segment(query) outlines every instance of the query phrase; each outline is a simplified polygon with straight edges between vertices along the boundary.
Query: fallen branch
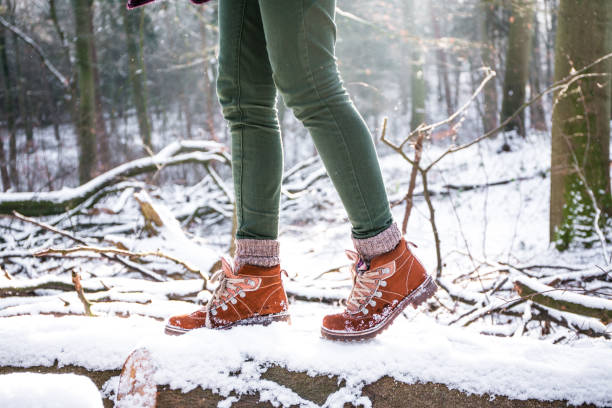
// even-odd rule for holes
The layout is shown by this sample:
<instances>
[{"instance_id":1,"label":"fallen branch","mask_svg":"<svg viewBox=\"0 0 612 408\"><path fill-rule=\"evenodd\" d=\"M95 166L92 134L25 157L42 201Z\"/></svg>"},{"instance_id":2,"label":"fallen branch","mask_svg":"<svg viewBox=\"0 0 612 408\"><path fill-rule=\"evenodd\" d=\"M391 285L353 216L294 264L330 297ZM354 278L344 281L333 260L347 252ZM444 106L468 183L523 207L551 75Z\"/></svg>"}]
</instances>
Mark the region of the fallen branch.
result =
<instances>
[{"instance_id":1,"label":"fallen branch","mask_svg":"<svg viewBox=\"0 0 612 408\"><path fill-rule=\"evenodd\" d=\"M224 146L215 142L204 141L197 143L193 141L178 141L168 146L154 156L137 159L119 166L103 174L76 188L67 188L57 191L35 193L31 192L4 193L0 198L0 214L10 214L13 210L29 216L58 215L74 208L101 190L126 178L158 170L160 165L164 167L188 163L207 163L214 161L229 163Z\"/></svg>"},{"instance_id":2,"label":"fallen branch","mask_svg":"<svg viewBox=\"0 0 612 408\"><path fill-rule=\"evenodd\" d=\"M534 279L518 275L515 279L515 288L521 297L530 299L534 302L551 308L584 316L593 317L599 319L604 323L609 323L612 319L612 300L590 296L583 295L564 289L555 288L544 284Z\"/></svg>"},{"instance_id":3,"label":"fallen branch","mask_svg":"<svg viewBox=\"0 0 612 408\"><path fill-rule=\"evenodd\" d=\"M45 249L34 253L34 256L41 257L53 254L67 255L82 252L93 252L101 254L114 254L126 256L130 258L158 257L169 260L182 266L188 271L196 274L200 274L199 270L185 262L172 256L165 254L160 251L150 252L133 252L126 250L115 248L106 248L91 246L79 246L71 248L63 249L51 248Z\"/></svg>"},{"instance_id":4,"label":"fallen branch","mask_svg":"<svg viewBox=\"0 0 612 408\"><path fill-rule=\"evenodd\" d=\"M592 337L603 337L607 339L611 337L606 328L599 320L581 316L570 313L557 310L536 304L532 304L533 309L539 312L532 316L532 319L542 321L546 323L552 322L581 334L582 334Z\"/></svg>"},{"instance_id":5,"label":"fallen branch","mask_svg":"<svg viewBox=\"0 0 612 408\"><path fill-rule=\"evenodd\" d=\"M82 245L87 246L87 243L83 240L67 232L25 216L15 211L14 210L13 216L18 219L35 225L52 232L70 239ZM100 254L104 257L110 260L115 261L120 263L128 268L159 281L164 281L165 279L160 275L152 271L150 271L132 262L120 258L114 255L104 254Z\"/></svg>"}]
</instances>

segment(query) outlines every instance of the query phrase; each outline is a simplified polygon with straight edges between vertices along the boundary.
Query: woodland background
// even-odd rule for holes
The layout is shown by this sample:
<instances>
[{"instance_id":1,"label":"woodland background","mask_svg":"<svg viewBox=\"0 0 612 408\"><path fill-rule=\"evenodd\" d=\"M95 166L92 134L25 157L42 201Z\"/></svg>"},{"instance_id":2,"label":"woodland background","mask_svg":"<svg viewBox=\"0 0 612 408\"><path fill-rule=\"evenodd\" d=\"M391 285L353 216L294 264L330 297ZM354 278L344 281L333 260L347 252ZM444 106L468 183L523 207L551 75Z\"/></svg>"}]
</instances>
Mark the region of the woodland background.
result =
<instances>
[{"instance_id":1,"label":"woodland background","mask_svg":"<svg viewBox=\"0 0 612 408\"><path fill-rule=\"evenodd\" d=\"M476 321L506 328L481 330L500 335L531 333L546 338L556 324L576 336L610 337L610 232L611 226L610 157L612 2L601 0L467 0L451 2L392 0L340 0L337 5L337 56L344 83L369 126L381 158L395 215L405 231L425 243L426 261L445 293L429 305L431 313L446 314L445 323L469 325ZM216 1L199 7L186 1L166 1L128 12L122 0L0 0L0 186L0 265L5 279L0 293L7 298L6 316L29 313L13 307L42 300L56 302L46 312L59 314L92 313L87 298L85 310L61 303L63 291L76 289L76 281L105 274L163 282L191 278L196 288L169 300L204 301L207 295L206 283L220 253L232 253L233 205L229 161L229 135L215 93L218 34ZM282 129L285 159L283 210L287 239L304 226L303 235L346 221L308 134L278 97L278 114ZM345 292L334 295L332 282L299 284L292 293L299 299L339 302ZM98 293L97 308L108 302L131 303L90 282L85 291ZM313 266L318 277L347 269L335 257L334 264ZM547 248L540 253L527 243L535 238ZM409 229L408 220L414 208L419 220ZM494 255L487 244L508 246ZM524 209L545 200L532 214ZM565 331L552 340L568 339ZM530 186L524 196L520 186Z\"/></svg>"}]
</instances>

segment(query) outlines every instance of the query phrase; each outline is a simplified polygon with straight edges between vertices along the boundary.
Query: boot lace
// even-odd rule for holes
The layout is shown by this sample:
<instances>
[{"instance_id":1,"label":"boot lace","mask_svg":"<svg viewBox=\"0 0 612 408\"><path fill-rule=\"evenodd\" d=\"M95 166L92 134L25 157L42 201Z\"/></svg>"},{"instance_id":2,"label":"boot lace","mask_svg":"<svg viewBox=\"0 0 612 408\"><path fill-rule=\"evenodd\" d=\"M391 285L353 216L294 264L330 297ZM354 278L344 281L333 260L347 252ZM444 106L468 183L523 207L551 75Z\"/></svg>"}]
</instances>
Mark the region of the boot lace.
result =
<instances>
[{"instance_id":1,"label":"boot lace","mask_svg":"<svg viewBox=\"0 0 612 408\"><path fill-rule=\"evenodd\" d=\"M238 293L243 294L240 287L236 285L244 282L248 278L238 277L235 275L231 266L223 257L222 259L222 269L215 272L212 276L210 280L211 283L219 282L218 286L213 292L211 299L206 303L206 317L205 324L207 328L212 328L211 314L216 314L216 309L219 305L223 310L227 310L227 300L232 301L232 303L236 303L234 296Z\"/></svg>"},{"instance_id":2,"label":"boot lace","mask_svg":"<svg viewBox=\"0 0 612 408\"><path fill-rule=\"evenodd\" d=\"M379 280L377 270L371 271L367 262L362 259L358 254L352 251L346 251L347 255L354 263L351 269L353 277L353 288L346 304L348 312L355 313L361 311L366 315L369 310L363 307L368 303L373 306L377 303L371 298L374 296L381 296L381 292L375 291Z\"/></svg>"}]
</instances>

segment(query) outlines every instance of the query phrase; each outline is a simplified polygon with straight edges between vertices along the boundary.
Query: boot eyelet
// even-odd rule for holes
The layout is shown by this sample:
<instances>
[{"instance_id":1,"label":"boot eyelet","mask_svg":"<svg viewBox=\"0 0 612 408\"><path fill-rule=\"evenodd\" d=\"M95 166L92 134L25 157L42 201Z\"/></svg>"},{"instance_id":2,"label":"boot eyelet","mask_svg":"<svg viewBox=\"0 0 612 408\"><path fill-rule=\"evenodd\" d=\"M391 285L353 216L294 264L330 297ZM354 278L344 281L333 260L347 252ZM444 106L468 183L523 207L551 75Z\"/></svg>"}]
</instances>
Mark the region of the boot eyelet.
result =
<instances>
[{"instance_id":1,"label":"boot eyelet","mask_svg":"<svg viewBox=\"0 0 612 408\"><path fill-rule=\"evenodd\" d=\"M370 300L369 304L372 306L376 306L376 301L374 300Z\"/></svg>"},{"instance_id":2,"label":"boot eyelet","mask_svg":"<svg viewBox=\"0 0 612 408\"><path fill-rule=\"evenodd\" d=\"M239 294L240 297L244 298L246 295L247 294L243 291L240 291Z\"/></svg>"},{"instance_id":3,"label":"boot eyelet","mask_svg":"<svg viewBox=\"0 0 612 408\"><path fill-rule=\"evenodd\" d=\"M366 315L369 313L367 308L364 308L362 311L363 314Z\"/></svg>"},{"instance_id":4,"label":"boot eyelet","mask_svg":"<svg viewBox=\"0 0 612 408\"><path fill-rule=\"evenodd\" d=\"M383 280L381 281L380 282L380 286L385 287L387 286L387 282Z\"/></svg>"},{"instance_id":5,"label":"boot eyelet","mask_svg":"<svg viewBox=\"0 0 612 408\"><path fill-rule=\"evenodd\" d=\"M222 304L221 307L222 310L225 311L229 308L227 306L226 304Z\"/></svg>"},{"instance_id":6,"label":"boot eyelet","mask_svg":"<svg viewBox=\"0 0 612 408\"><path fill-rule=\"evenodd\" d=\"M376 297L381 297L382 295L383 294L379 291L376 291L374 295Z\"/></svg>"},{"instance_id":7,"label":"boot eyelet","mask_svg":"<svg viewBox=\"0 0 612 408\"><path fill-rule=\"evenodd\" d=\"M214 309L212 310L211 311L212 316L213 315L217 315L217 311Z\"/></svg>"},{"instance_id":8,"label":"boot eyelet","mask_svg":"<svg viewBox=\"0 0 612 408\"><path fill-rule=\"evenodd\" d=\"M230 301L232 304L236 304L237 302L238 301L234 298L231 298Z\"/></svg>"}]
</instances>

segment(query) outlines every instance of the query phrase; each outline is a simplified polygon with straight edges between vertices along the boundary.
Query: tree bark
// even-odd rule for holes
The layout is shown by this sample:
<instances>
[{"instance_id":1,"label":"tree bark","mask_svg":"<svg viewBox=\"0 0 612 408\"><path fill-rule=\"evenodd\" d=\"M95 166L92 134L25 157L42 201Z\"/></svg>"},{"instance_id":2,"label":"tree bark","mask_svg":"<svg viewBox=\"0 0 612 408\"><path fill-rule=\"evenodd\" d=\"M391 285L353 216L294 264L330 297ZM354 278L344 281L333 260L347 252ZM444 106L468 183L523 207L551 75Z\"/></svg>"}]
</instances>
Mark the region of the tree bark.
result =
<instances>
[{"instance_id":1,"label":"tree bark","mask_svg":"<svg viewBox=\"0 0 612 408\"><path fill-rule=\"evenodd\" d=\"M525 102L527 81L529 77L529 62L531 51L534 14L535 5L532 0L512 0L510 22L506 60L501 119L502 122L511 116ZM517 117L506 126L505 131L516 130L523 138L526 134L523 111Z\"/></svg>"},{"instance_id":2,"label":"tree bark","mask_svg":"<svg viewBox=\"0 0 612 408\"><path fill-rule=\"evenodd\" d=\"M446 105L447 115L450 116L454 113L454 105L452 99L452 94L449 77L448 68L448 62L446 53L439 45L436 50L437 65L437 69L439 73L438 77L442 80ZM434 32L434 36L437 40L441 38L441 29L437 18L432 9L431 20ZM410 24L414 24L414 20Z\"/></svg>"},{"instance_id":3,"label":"tree bark","mask_svg":"<svg viewBox=\"0 0 612 408\"><path fill-rule=\"evenodd\" d=\"M611 91L610 86L600 86L609 79L601 75L610 73L611 61L607 59L592 68L586 73L598 76L584 77L574 82L566 91L555 93L556 106L553 113L552 124L550 227L550 238L561 251L573 244L589 246L596 242L595 232L596 208L591 197L593 194L597 207L603 212L598 226L603 229L612 214L612 202L610 187L609 164L610 125L609 120ZM612 2L605 0L561 0L559 8L555 58L555 81L568 76L572 69L580 69L611 51L609 22L612 17Z\"/></svg>"},{"instance_id":4,"label":"tree bark","mask_svg":"<svg viewBox=\"0 0 612 408\"><path fill-rule=\"evenodd\" d=\"M142 53L138 50L142 48L138 36L142 34L144 22L144 9L140 10L141 15L134 11L130 12L122 7L123 22L126 36L128 59L129 59L128 66L129 77L132 89L132 94L137 113L140 137L144 145L151 149L152 148L151 137L151 132L147 108L146 87L146 77L144 69L144 63L142 57Z\"/></svg>"},{"instance_id":5,"label":"tree bark","mask_svg":"<svg viewBox=\"0 0 612 408\"><path fill-rule=\"evenodd\" d=\"M8 166L10 169L10 177L7 183L4 179L4 173L2 174L3 180L3 184L5 191L12 185L17 187L18 179L18 173L16 169L16 138L14 100L14 93L12 89L10 69L8 61L6 42L6 29L2 27L0 30L0 67L2 71L2 84L4 99L3 103L4 107L4 114L6 119L9 136L9 145ZM1 0L0 5L2 5Z\"/></svg>"},{"instance_id":6,"label":"tree bark","mask_svg":"<svg viewBox=\"0 0 612 408\"><path fill-rule=\"evenodd\" d=\"M496 6L493 0L482 0L481 4L482 10L482 14L481 18L482 24L481 29L482 43L481 56L483 65L489 67L493 70L496 70L495 57L495 46L493 36L493 30ZM498 97L497 82L494 80L489 82L483 90L484 108L482 120L483 122L483 128L485 133L498 127Z\"/></svg>"},{"instance_id":7,"label":"tree bark","mask_svg":"<svg viewBox=\"0 0 612 408\"><path fill-rule=\"evenodd\" d=\"M206 9L202 7L200 17L200 28L203 54L204 91L203 93L206 99L206 119L208 131L210 134L212 140L218 141L214 124L214 114L216 110L215 106L216 102L216 94L214 82L211 82L209 75L210 63L209 61L210 57L210 51L208 43L209 31L207 27L206 16Z\"/></svg>"},{"instance_id":8,"label":"tree bark","mask_svg":"<svg viewBox=\"0 0 612 408\"><path fill-rule=\"evenodd\" d=\"M410 127L413 130L425 121L425 104L426 86L423 71L423 63L424 55L418 40L419 34L416 27L419 27L414 24L415 19L415 0L405 0L403 4L404 23L409 36L412 40L411 52L403 57L409 57L410 65L411 108L411 120Z\"/></svg>"},{"instance_id":9,"label":"tree bark","mask_svg":"<svg viewBox=\"0 0 612 408\"><path fill-rule=\"evenodd\" d=\"M31 117L31 112L29 100L27 93L26 80L22 72L21 55L21 49L17 35L13 32L13 44L15 52L15 76L17 88L17 97L19 112L19 114L23 121L23 126L26 137L26 149L29 153L33 148L33 129Z\"/></svg>"},{"instance_id":10,"label":"tree bark","mask_svg":"<svg viewBox=\"0 0 612 408\"><path fill-rule=\"evenodd\" d=\"M541 51L541 45L538 19L537 16L534 20L534 27L533 42L532 57L533 61L530 65L530 76L529 80L530 86L530 94L531 98L541 92L540 78L542 77L541 68L542 64ZM547 131L546 116L542 98L533 101L535 102L530 105L530 117L531 127L539 131Z\"/></svg>"},{"instance_id":11,"label":"tree bark","mask_svg":"<svg viewBox=\"0 0 612 408\"><path fill-rule=\"evenodd\" d=\"M98 148L98 153L99 167L101 171L104 171L111 167L110 156L109 135L106 128L106 124L104 118L104 114L101 96L100 76L99 75L97 51L95 43L94 24L94 14L93 5L95 0L92 0L92 11L89 16L90 18L89 30L90 28L89 45L91 50L93 75L95 94L95 119L96 125L95 129L96 133L96 140Z\"/></svg>"},{"instance_id":12,"label":"tree bark","mask_svg":"<svg viewBox=\"0 0 612 408\"><path fill-rule=\"evenodd\" d=\"M72 4L75 21L76 43L76 62L78 69L79 112L77 126L79 150L79 183L84 183L93 178L96 161L96 140L95 87L93 67L93 58L90 39L91 27L92 0L72 0Z\"/></svg>"},{"instance_id":13,"label":"tree bark","mask_svg":"<svg viewBox=\"0 0 612 408\"><path fill-rule=\"evenodd\" d=\"M6 191L10 188L11 184L8 170L6 157L4 145L5 145L5 141L3 137L0 137L0 174L1 178L0 179L2 183L2 191Z\"/></svg>"}]
</instances>

